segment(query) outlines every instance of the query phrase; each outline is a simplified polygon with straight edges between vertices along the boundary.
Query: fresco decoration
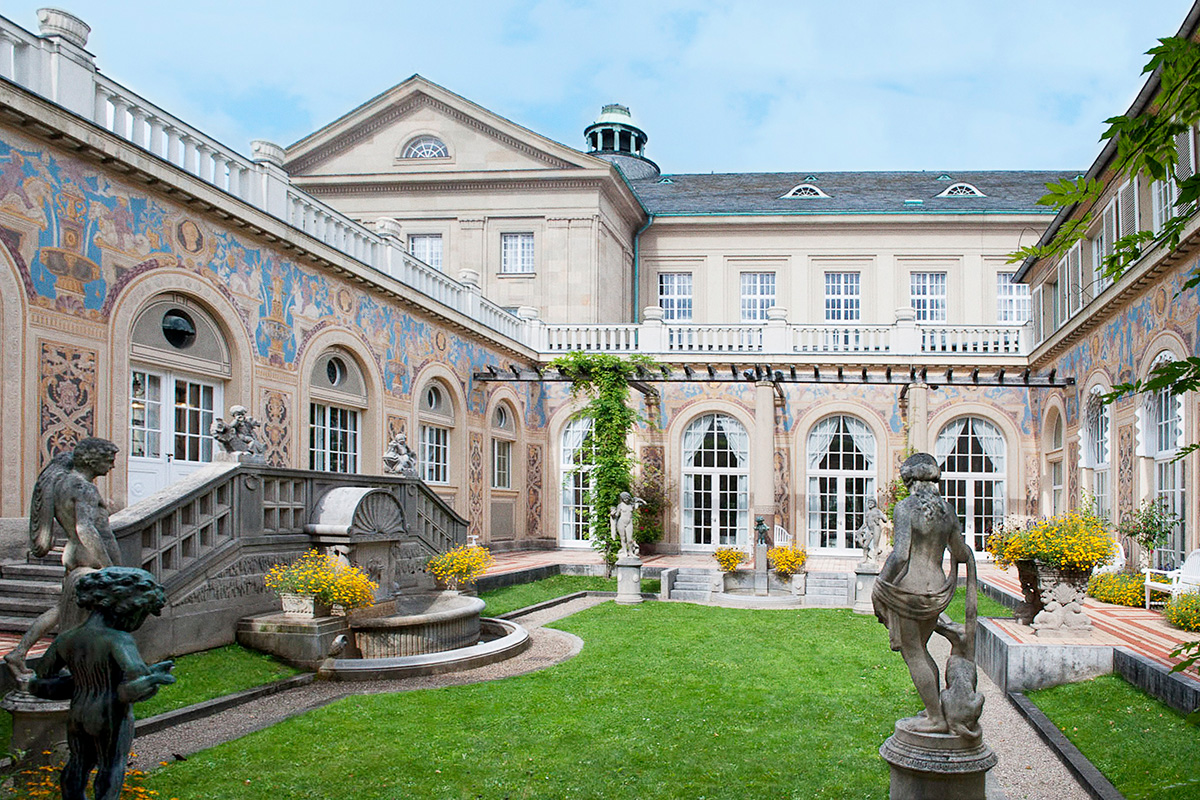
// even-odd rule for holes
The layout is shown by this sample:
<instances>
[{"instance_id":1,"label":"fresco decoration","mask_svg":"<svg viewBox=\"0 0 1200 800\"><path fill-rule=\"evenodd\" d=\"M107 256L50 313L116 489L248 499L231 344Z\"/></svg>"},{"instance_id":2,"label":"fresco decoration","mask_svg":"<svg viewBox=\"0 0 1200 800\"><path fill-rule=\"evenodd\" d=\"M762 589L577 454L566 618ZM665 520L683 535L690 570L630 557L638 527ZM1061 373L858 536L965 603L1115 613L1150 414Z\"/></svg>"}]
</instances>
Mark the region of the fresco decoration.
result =
<instances>
[{"instance_id":1,"label":"fresco decoration","mask_svg":"<svg viewBox=\"0 0 1200 800\"><path fill-rule=\"evenodd\" d=\"M537 538L544 535L542 528L543 524L543 476L544 462L543 458L544 450L542 444L527 444L526 474L526 493L527 497L526 516L526 537Z\"/></svg>"},{"instance_id":2,"label":"fresco decoration","mask_svg":"<svg viewBox=\"0 0 1200 800\"><path fill-rule=\"evenodd\" d=\"M468 520L469 524L468 533L482 538L483 533L482 526L484 519L484 478L483 435L478 432L471 432L469 437L468 460Z\"/></svg>"},{"instance_id":3,"label":"fresco decoration","mask_svg":"<svg viewBox=\"0 0 1200 800\"><path fill-rule=\"evenodd\" d=\"M276 467L286 467L291 466L289 450L290 439L289 434L289 409L292 403L292 393L276 389L264 389L263 394L263 435L266 445L265 455L268 465Z\"/></svg>"},{"instance_id":4,"label":"fresco decoration","mask_svg":"<svg viewBox=\"0 0 1200 800\"><path fill-rule=\"evenodd\" d=\"M1132 424L1118 426L1117 434L1117 512L1118 522L1122 520L1126 514L1132 511L1134 507L1134 470L1135 466L1134 447L1134 428Z\"/></svg>"},{"instance_id":5,"label":"fresco decoration","mask_svg":"<svg viewBox=\"0 0 1200 800\"><path fill-rule=\"evenodd\" d=\"M392 414L387 414L386 421L386 428L387 434L386 441L390 443L393 438L398 435L403 434L407 437L407 418L403 416Z\"/></svg>"},{"instance_id":6,"label":"fresco decoration","mask_svg":"<svg viewBox=\"0 0 1200 800\"><path fill-rule=\"evenodd\" d=\"M1066 458L1068 500L1069 508L1080 508L1081 498L1079 484L1079 442L1075 440L1068 443Z\"/></svg>"},{"instance_id":7,"label":"fresco decoration","mask_svg":"<svg viewBox=\"0 0 1200 800\"><path fill-rule=\"evenodd\" d=\"M793 533L794 541L803 541L803 536L796 536L797 532L792 530L791 523L791 510L790 489L791 485L790 464L790 455L787 450L779 448L778 444L773 455L774 469L774 499L776 510L776 523Z\"/></svg>"},{"instance_id":8,"label":"fresco decoration","mask_svg":"<svg viewBox=\"0 0 1200 800\"><path fill-rule=\"evenodd\" d=\"M97 352L92 350L44 340L40 348L39 391L39 469L45 466L54 455L72 450L79 441L95 434L97 375Z\"/></svg>"},{"instance_id":9,"label":"fresco decoration","mask_svg":"<svg viewBox=\"0 0 1200 800\"><path fill-rule=\"evenodd\" d=\"M1023 387L1004 386L975 387L971 386L944 385L929 392L929 418L933 417L948 409L966 402L984 403L996 412L1003 413L1023 437L1035 435L1034 413L1030 396L1032 392ZM930 437L936 437L938 432L930 430Z\"/></svg>"},{"instance_id":10,"label":"fresco decoration","mask_svg":"<svg viewBox=\"0 0 1200 800\"><path fill-rule=\"evenodd\" d=\"M1025 495L1025 508L1024 513L1029 517L1036 517L1040 515L1040 457L1034 454L1029 454L1025 462L1025 476L1026 480Z\"/></svg>"},{"instance_id":11,"label":"fresco decoration","mask_svg":"<svg viewBox=\"0 0 1200 800\"><path fill-rule=\"evenodd\" d=\"M0 241L13 256L32 305L97 322L107 321L123 288L139 275L161 268L183 269L198 275L236 307L260 362L294 371L305 343L319 330L332 325L357 332L375 358L386 391L400 397L411 395L412 365L435 359L463 376L504 362L498 352L450 333L361 290L360 286L295 262L219 226L213 226L184 207L115 180L90 163L36 144L14 131L0 133ZM475 391L469 376L465 390L470 411L482 415L487 393ZM526 406L533 427L544 425L542 401L536 398Z\"/></svg>"}]
</instances>

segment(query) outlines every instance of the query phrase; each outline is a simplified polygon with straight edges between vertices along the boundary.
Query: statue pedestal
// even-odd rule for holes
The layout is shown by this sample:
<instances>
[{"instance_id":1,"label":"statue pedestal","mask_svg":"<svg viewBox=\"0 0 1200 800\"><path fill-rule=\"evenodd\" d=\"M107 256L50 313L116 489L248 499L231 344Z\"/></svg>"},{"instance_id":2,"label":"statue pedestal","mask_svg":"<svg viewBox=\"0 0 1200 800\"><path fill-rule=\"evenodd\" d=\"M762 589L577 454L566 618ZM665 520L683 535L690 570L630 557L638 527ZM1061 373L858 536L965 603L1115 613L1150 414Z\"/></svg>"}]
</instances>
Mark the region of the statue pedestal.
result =
<instances>
[{"instance_id":1,"label":"statue pedestal","mask_svg":"<svg viewBox=\"0 0 1200 800\"><path fill-rule=\"evenodd\" d=\"M0 700L0 708L12 714L12 735L10 749L25 754L19 760L21 764L54 764L64 762L68 754L66 724L71 700L45 700L21 690L12 690Z\"/></svg>"},{"instance_id":2,"label":"statue pedestal","mask_svg":"<svg viewBox=\"0 0 1200 800\"><path fill-rule=\"evenodd\" d=\"M623 556L616 563L618 586L618 591L615 603L621 604L635 604L643 602L641 595L641 576L642 562L637 556Z\"/></svg>"},{"instance_id":3,"label":"statue pedestal","mask_svg":"<svg viewBox=\"0 0 1200 800\"><path fill-rule=\"evenodd\" d=\"M758 596L765 596L769 594L768 566L768 560L767 556L768 546L764 543L760 543L755 546L754 563L754 593Z\"/></svg>"},{"instance_id":4,"label":"statue pedestal","mask_svg":"<svg viewBox=\"0 0 1200 800\"><path fill-rule=\"evenodd\" d=\"M958 800L987 800L986 774L997 762L997 756L981 740L975 743L954 734L912 731L911 726L924 718L914 717L897 721L894 733L880 748L880 756L890 765L890 785L889 800L942 800L949 797Z\"/></svg>"},{"instance_id":5,"label":"statue pedestal","mask_svg":"<svg viewBox=\"0 0 1200 800\"><path fill-rule=\"evenodd\" d=\"M873 588L880 571L879 565L871 562L860 562L855 569L856 578L855 589L855 599L851 610L858 614L869 615L875 613L871 597Z\"/></svg>"}]
</instances>

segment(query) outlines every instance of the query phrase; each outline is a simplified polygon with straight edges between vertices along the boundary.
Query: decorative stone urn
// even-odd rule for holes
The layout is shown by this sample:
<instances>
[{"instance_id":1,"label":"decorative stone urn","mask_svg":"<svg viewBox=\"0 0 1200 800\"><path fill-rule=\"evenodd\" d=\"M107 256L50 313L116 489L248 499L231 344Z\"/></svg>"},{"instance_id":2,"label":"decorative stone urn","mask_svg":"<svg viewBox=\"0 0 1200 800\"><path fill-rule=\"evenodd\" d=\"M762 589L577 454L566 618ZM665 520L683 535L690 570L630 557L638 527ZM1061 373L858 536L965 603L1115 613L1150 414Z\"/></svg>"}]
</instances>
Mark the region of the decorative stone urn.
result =
<instances>
[{"instance_id":1,"label":"decorative stone urn","mask_svg":"<svg viewBox=\"0 0 1200 800\"><path fill-rule=\"evenodd\" d=\"M289 593L279 593L283 608L283 613L301 618L309 619L322 618L331 616L332 610L330 605L319 600L313 595L305 595Z\"/></svg>"},{"instance_id":2,"label":"decorative stone urn","mask_svg":"<svg viewBox=\"0 0 1200 800\"><path fill-rule=\"evenodd\" d=\"M1037 565L1032 559L1022 559L1015 562L1023 596L1023 600L1014 610L1014 617L1019 624L1030 625L1038 613L1042 611L1043 605L1040 592Z\"/></svg>"},{"instance_id":3,"label":"decorative stone urn","mask_svg":"<svg viewBox=\"0 0 1200 800\"><path fill-rule=\"evenodd\" d=\"M1087 585L1092 570L1072 570L1062 569L1058 566L1038 561L1036 566L1042 610L1036 615L1031 623L1039 637L1045 636L1068 635L1072 633L1089 631L1093 625L1083 609Z\"/></svg>"}]
</instances>

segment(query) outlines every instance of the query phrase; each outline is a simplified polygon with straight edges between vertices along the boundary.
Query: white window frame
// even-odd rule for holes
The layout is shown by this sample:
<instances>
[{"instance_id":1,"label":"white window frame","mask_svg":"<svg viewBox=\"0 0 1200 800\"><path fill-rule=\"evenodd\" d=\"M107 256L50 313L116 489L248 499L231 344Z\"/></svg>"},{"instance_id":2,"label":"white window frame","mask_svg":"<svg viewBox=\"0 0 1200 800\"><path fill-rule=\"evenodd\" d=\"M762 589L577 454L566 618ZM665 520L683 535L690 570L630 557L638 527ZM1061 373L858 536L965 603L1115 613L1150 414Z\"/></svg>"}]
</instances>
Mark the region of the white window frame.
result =
<instances>
[{"instance_id":1,"label":"white window frame","mask_svg":"<svg viewBox=\"0 0 1200 800\"><path fill-rule=\"evenodd\" d=\"M741 321L746 322L767 321L767 310L776 305L776 274L772 272L743 272L739 274Z\"/></svg>"},{"instance_id":2,"label":"white window frame","mask_svg":"<svg viewBox=\"0 0 1200 800\"><path fill-rule=\"evenodd\" d=\"M659 304L663 311L663 321L690 322L693 318L693 274L689 272L660 272L658 276Z\"/></svg>"},{"instance_id":3,"label":"white window frame","mask_svg":"<svg viewBox=\"0 0 1200 800\"><path fill-rule=\"evenodd\" d=\"M947 273L943 271L933 271L929 272L910 272L910 303L917 322L942 323L947 321L946 311L947 291Z\"/></svg>"},{"instance_id":4,"label":"white window frame","mask_svg":"<svg viewBox=\"0 0 1200 800\"><path fill-rule=\"evenodd\" d=\"M1016 272L998 272L996 285L997 289L997 321L1001 323L1016 324L1020 325L1028 322L1031 318L1031 299L1030 288L1027 284L1015 283L1012 279Z\"/></svg>"},{"instance_id":5,"label":"white window frame","mask_svg":"<svg viewBox=\"0 0 1200 800\"><path fill-rule=\"evenodd\" d=\"M826 322L861 322L861 273L857 271L825 271L824 276L824 310Z\"/></svg>"},{"instance_id":6,"label":"white window frame","mask_svg":"<svg viewBox=\"0 0 1200 800\"><path fill-rule=\"evenodd\" d=\"M408 239L409 253L429 266L439 271L443 270L443 236L439 233L419 233L415 234L409 234Z\"/></svg>"},{"instance_id":7,"label":"white window frame","mask_svg":"<svg viewBox=\"0 0 1200 800\"><path fill-rule=\"evenodd\" d=\"M536 241L534 232L502 232L500 236L501 258L501 274L517 275L536 274Z\"/></svg>"},{"instance_id":8,"label":"white window frame","mask_svg":"<svg viewBox=\"0 0 1200 800\"><path fill-rule=\"evenodd\" d=\"M1112 441L1111 408L1100 399L1104 391L1099 387L1094 387L1091 392L1085 409L1087 438L1084 451L1086 467L1092 470L1092 494L1095 500L1097 514L1104 519L1110 519L1112 510L1111 495L1111 449Z\"/></svg>"},{"instance_id":9,"label":"white window frame","mask_svg":"<svg viewBox=\"0 0 1200 800\"><path fill-rule=\"evenodd\" d=\"M854 534L864 523L868 500L876 498L877 444L874 434L865 422L851 415L835 415L818 421L806 438L805 451L807 460L808 502L807 540L810 549L849 550L855 549ZM866 437L871 438L868 452L858 444ZM837 467L821 465L836 460ZM845 462L848 458L853 462L849 467Z\"/></svg>"},{"instance_id":10,"label":"white window frame","mask_svg":"<svg viewBox=\"0 0 1200 800\"><path fill-rule=\"evenodd\" d=\"M588 419L573 419L565 426L560 437L560 507L559 540L561 547L587 547L589 542L591 508L590 501L590 472L595 468L595 446L590 434L592 422ZM579 440L578 446L570 447L575 439Z\"/></svg>"},{"instance_id":11,"label":"white window frame","mask_svg":"<svg viewBox=\"0 0 1200 800\"><path fill-rule=\"evenodd\" d=\"M944 496L956 510L968 545L978 553L986 553L986 538L993 527L1002 523L1005 517L1006 501L1006 481L1007 443L999 426L977 415L954 419L940 431L935 446L935 454L942 471L941 477ZM969 453L955 452L965 437L973 437L981 446L984 437L989 438L998 451L997 457L987 457L992 463L993 469L989 471L974 468L984 464L984 459L975 453L975 447L968 441ZM949 436L951 425L957 425L961 420L964 425L952 440ZM955 453L954 462L950 460L951 453ZM990 516L987 508L988 502L991 506ZM965 462L967 469L960 469ZM984 455L987 447L982 447Z\"/></svg>"},{"instance_id":12,"label":"white window frame","mask_svg":"<svg viewBox=\"0 0 1200 800\"><path fill-rule=\"evenodd\" d=\"M310 401L309 450L310 470L344 473L357 473L359 460L359 410L322 402Z\"/></svg>"},{"instance_id":13,"label":"white window frame","mask_svg":"<svg viewBox=\"0 0 1200 800\"><path fill-rule=\"evenodd\" d=\"M730 460L739 459L737 449L729 443L730 436L740 437L748 446L748 434L740 422L727 414L704 414L690 422L684 432L682 445L686 448L689 437L701 436L700 443L689 460L685 449L682 473L682 549L708 552L724 546L747 547L749 534L749 448L735 465L696 466L695 457L703 452L712 453L714 462L724 453ZM713 448L702 447L711 426L713 433ZM727 448L717 447L717 440L724 435Z\"/></svg>"},{"instance_id":14,"label":"white window frame","mask_svg":"<svg viewBox=\"0 0 1200 800\"><path fill-rule=\"evenodd\" d=\"M420 472L423 480L432 484L449 484L449 453L450 429L444 426L422 421L419 430L419 449L418 456Z\"/></svg>"}]
</instances>

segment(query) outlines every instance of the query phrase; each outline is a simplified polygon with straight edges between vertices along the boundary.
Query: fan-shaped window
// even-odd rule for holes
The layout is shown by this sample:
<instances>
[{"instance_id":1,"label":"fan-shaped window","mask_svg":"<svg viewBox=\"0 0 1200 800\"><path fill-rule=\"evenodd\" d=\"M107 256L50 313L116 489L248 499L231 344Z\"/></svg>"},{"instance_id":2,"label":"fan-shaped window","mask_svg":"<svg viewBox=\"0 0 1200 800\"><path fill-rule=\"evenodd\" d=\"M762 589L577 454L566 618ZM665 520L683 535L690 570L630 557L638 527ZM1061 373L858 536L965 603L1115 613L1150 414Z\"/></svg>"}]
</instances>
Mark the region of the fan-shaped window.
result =
<instances>
[{"instance_id":1,"label":"fan-shaped window","mask_svg":"<svg viewBox=\"0 0 1200 800\"><path fill-rule=\"evenodd\" d=\"M131 333L131 354L135 357L157 364L169 363L203 373L227 377L231 375L231 359L228 347L218 327L208 315L194 304L182 298L166 298L152 303L137 317Z\"/></svg>"},{"instance_id":2,"label":"fan-shaped window","mask_svg":"<svg viewBox=\"0 0 1200 800\"><path fill-rule=\"evenodd\" d=\"M937 197L986 197L983 193L971 184L963 182L959 182L953 184L937 195Z\"/></svg>"},{"instance_id":3,"label":"fan-shaped window","mask_svg":"<svg viewBox=\"0 0 1200 800\"><path fill-rule=\"evenodd\" d=\"M415 138L406 145L401 155L402 159L425 159L448 158L449 154L447 146L437 137L425 135Z\"/></svg>"},{"instance_id":4,"label":"fan-shaped window","mask_svg":"<svg viewBox=\"0 0 1200 800\"><path fill-rule=\"evenodd\" d=\"M829 196L817 187L809 183L805 183L795 187L785 194L782 198L828 198Z\"/></svg>"},{"instance_id":5,"label":"fan-shaped window","mask_svg":"<svg viewBox=\"0 0 1200 800\"><path fill-rule=\"evenodd\" d=\"M963 417L950 422L938 435L935 453L942 470L943 494L955 509L968 544L978 552L984 552L987 534L1004 520L1006 443L999 430L991 423L976 417Z\"/></svg>"},{"instance_id":6,"label":"fan-shaped window","mask_svg":"<svg viewBox=\"0 0 1200 800\"><path fill-rule=\"evenodd\" d=\"M851 416L839 415L821 420L809 434L807 448L809 517L808 534L810 547L854 548L853 534L864 524L867 500L875 497L875 468L876 446L873 434L865 423Z\"/></svg>"}]
</instances>

